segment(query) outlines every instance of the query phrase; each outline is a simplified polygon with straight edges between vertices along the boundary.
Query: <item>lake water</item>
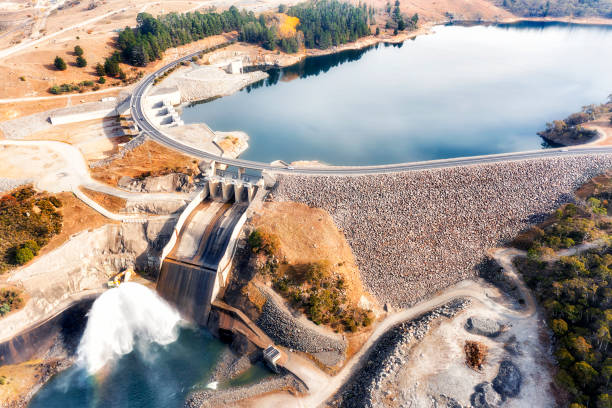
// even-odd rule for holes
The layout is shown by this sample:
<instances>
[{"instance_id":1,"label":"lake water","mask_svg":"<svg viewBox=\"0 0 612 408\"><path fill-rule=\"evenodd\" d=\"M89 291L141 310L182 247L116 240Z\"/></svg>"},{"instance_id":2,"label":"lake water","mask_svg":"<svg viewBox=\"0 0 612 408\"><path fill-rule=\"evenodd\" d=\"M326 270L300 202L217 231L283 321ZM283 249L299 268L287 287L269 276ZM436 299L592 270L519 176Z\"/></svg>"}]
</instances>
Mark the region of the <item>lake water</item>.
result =
<instances>
[{"instance_id":1,"label":"lake water","mask_svg":"<svg viewBox=\"0 0 612 408\"><path fill-rule=\"evenodd\" d=\"M318 160L332 164L380 164L519 151L543 148L543 140L536 135L550 121L563 118L587 104L604 102L612 90L612 27L522 22L524 23L483 26L442 26L434 28L435 34L420 36L399 46L383 46L308 59L297 65L279 70L269 70L270 78L230 96L182 108L182 118L187 123L206 122L212 129L225 131L242 130L250 135L250 147L242 158L267 162L274 160Z\"/></svg>"}]
</instances>

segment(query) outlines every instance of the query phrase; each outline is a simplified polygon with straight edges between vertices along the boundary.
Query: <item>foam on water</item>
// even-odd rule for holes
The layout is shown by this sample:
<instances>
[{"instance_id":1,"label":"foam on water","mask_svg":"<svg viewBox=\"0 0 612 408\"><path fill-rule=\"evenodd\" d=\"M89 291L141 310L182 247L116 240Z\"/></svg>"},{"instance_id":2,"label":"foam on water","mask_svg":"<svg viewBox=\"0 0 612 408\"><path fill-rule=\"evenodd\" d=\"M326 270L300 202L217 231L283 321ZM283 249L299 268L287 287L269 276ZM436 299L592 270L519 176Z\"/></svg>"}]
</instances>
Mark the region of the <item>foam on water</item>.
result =
<instances>
[{"instance_id":1,"label":"foam on water","mask_svg":"<svg viewBox=\"0 0 612 408\"><path fill-rule=\"evenodd\" d=\"M105 292L95 301L88 315L88 320L86 328L78 349L78 364L82 365L87 370L89 374L93 374L110 362L121 356L129 353L139 344L149 344L154 342L163 345L174 342L178 337L178 328L181 318L178 312L153 291L139 284L128 282Z\"/></svg>"}]
</instances>

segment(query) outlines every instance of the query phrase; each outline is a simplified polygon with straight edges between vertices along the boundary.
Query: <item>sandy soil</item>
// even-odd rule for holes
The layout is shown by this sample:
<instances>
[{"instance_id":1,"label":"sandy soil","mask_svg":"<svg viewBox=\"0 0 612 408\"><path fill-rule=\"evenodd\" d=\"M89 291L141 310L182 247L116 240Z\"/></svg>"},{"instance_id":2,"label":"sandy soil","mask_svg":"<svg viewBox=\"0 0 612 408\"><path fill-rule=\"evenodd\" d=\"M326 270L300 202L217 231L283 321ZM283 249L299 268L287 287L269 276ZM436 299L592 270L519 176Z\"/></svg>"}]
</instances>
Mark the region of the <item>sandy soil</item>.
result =
<instances>
[{"instance_id":1,"label":"sandy soil","mask_svg":"<svg viewBox=\"0 0 612 408\"><path fill-rule=\"evenodd\" d=\"M88 196L97 202L109 211L117 213L125 210L126 204L126 200L122 198L91 190L80 186L80 190Z\"/></svg>"},{"instance_id":2,"label":"sandy soil","mask_svg":"<svg viewBox=\"0 0 612 408\"><path fill-rule=\"evenodd\" d=\"M289 264L298 265L324 260L328 260L336 272L346 277L346 281L349 287L348 294L351 301L357 303L366 292L362 285L358 268L351 250L342 232L338 230L330 215L326 211L316 208L311 208L303 204L290 202L280 203L270 202L264 204L262 209L256 213L250 223L256 228L262 228L278 236L280 241L280 250L283 256Z\"/></svg>"},{"instance_id":3,"label":"sandy soil","mask_svg":"<svg viewBox=\"0 0 612 408\"><path fill-rule=\"evenodd\" d=\"M103 98L108 97L116 97L119 93L119 89L114 88L101 93L89 94L81 94L61 95L55 96L51 95L39 100L29 100L6 102L0 102L0 121L11 120L23 116L58 108L62 108L76 105L87 102L94 102L99 101Z\"/></svg>"},{"instance_id":4,"label":"sandy soil","mask_svg":"<svg viewBox=\"0 0 612 408\"><path fill-rule=\"evenodd\" d=\"M62 141L73 145L81 151L86 160L91 161L102 159L117 151L119 144L129 141L129 136L127 136L120 122L115 118L106 118L70 124L60 125L54 126L47 130L39 132L33 133L22 140L49 140Z\"/></svg>"},{"instance_id":5,"label":"sandy soil","mask_svg":"<svg viewBox=\"0 0 612 408\"><path fill-rule=\"evenodd\" d=\"M147 141L126 154L123 158L115 160L109 165L92 169L91 174L94 179L116 187L118 179L123 176L136 177L148 172L152 174L159 173L168 169L195 169L197 164L197 160L174 151L156 143L151 141Z\"/></svg>"},{"instance_id":6,"label":"sandy soil","mask_svg":"<svg viewBox=\"0 0 612 408\"><path fill-rule=\"evenodd\" d=\"M4 177L22 179L39 179L50 173L55 173L69 166L65 159L61 155L54 151L43 147L7 145L0 147L0 174Z\"/></svg>"},{"instance_id":7,"label":"sandy soil","mask_svg":"<svg viewBox=\"0 0 612 408\"><path fill-rule=\"evenodd\" d=\"M586 128L597 130L603 136L593 142L589 143L589 145L600 146L608 146L612 145L612 125L610 121L611 115L605 115L594 121L588 122L583 125Z\"/></svg>"},{"instance_id":8,"label":"sandy soil","mask_svg":"<svg viewBox=\"0 0 612 408\"><path fill-rule=\"evenodd\" d=\"M117 223L105 217L68 192L56 194L63 204L60 210L63 216L62 231L51 239L48 244L43 247L39 253L39 257L49 252L58 247L68 240L72 235L85 230L92 230L106 224Z\"/></svg>"},{"instance_id":9,"label":"sandy soil","mask_svg":"<svg viewBox=\"0 0 612 408\"><path fill-rule=\"evenodd\" d=\"M4 407L13 402L19 401L21 397L26 395L38 382L38 378L40 375L42 368L41 364L43 360L32 360L16 365L8 365L0 366L0 377L5 377L6 384L0 386L0 405Z\"/></svg>"},{"instance_id":10,"label":"sandy soil","mask_svg":"<svg viewBox=\"0 0 612 408\"><path fill-rule=\"evenodd\" d=\"M469 406L470 398L475 386L485 381L491 381L497 374L499 363L505 358L509 358L518 365L523 377L522 388L518 398L508 399L506 407L518 407L533 406L542 407L552 407L551 373L542 367L550 367L551 359L546 347L538 336L542 329L538 319L509 319L508 315L492 309L479 302L475 302L472 306L455 319L443 321L412 349L411 356L401 369L397 375L397 383L388 391L399 396L399 401L407 401L415 406L426 406L433 396L444 395L451 396L464 406ZM474 315L489 318L512 325L508 331L498 338L494 339L469 333L464 329L465 319ZM471 369L465 362L464 343L467 339L484 343L490 349L483 368L480 372ZM502 348L510 336L516 336L524 355L512 357ZM391 402L390 407L396 406Z\"/></svg>"}]
</instances>

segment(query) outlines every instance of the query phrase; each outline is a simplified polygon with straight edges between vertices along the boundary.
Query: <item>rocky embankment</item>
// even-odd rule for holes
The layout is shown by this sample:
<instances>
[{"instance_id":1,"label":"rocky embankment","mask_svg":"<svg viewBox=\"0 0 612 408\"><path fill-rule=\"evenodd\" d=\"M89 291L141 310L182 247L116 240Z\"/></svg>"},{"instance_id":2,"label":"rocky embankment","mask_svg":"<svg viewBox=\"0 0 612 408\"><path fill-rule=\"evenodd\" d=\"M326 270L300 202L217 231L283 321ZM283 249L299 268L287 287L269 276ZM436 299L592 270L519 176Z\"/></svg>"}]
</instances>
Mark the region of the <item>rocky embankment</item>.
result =
<instances>
[{"instance_id":1,"label":"rocky embankment","mask_svg":"<svg viewBox=\"0 0 612 408\"><path fill-rule=\"evenodd\" d=\"M487 250L510 240L521 230L541 220L561 204L573 200L573 192L580 184L612 167L612 155L601 154L536 159L377 175L351 176L301 176L279 175L270 197L275 201L296 201L327 210L332 216L337 226L343 230L353 250L366 288L382 303L389 302L397 306L407 306L458 281L475 276Z\"/></svg>"},{"instance_id":2,"label":"rocky embankment","mask_svg":"<svg viewBox=\"0 0 612 408\"><path fill-rule=\"evenodd\" d=\"M311 354L325 365L334 366L338 364L345 358L346 348L347 346L345 342L322 334L306 326L283 310L275 303L271 297L267 296L267 300L262 309L262 313L256 322L276 344L289 348Z\"/></svg>"},{"instance_id":3,"label":"rocky embankment","mask_svg":"<svg viewBox=\"0 0 612 408\"><path fill-rule=\"evenodd\" d=\"M207 390L197 391L191 394L184 405L187 408L216 408L230 406L240 406L239 402L282 390L289 390L299 393L304 393L306 390L305 386L290 373L283 373L285 374L271 376L255 384L236 388L231 388L223 390Z\"/></svg>"},{"instance_id":4,"label":"rocky embankment","mask_svg":"<svg viewBox=\"0 0 612 408\"><path fill-rule=\"evenodd\" d=\"M457 299L435 309L414 320L402 323L396 326L383 335L373 348L364 358L364 366L353 375L346 384L336 395L333 399L332 406L345 408L360 407L386 407L385 400L386 396L382 389L383 382L403 364L408 357L412 345L426 336L433 322L440 317L452 318L469 305L470 301L466 299Z\"/></svg>"}]
</instances>

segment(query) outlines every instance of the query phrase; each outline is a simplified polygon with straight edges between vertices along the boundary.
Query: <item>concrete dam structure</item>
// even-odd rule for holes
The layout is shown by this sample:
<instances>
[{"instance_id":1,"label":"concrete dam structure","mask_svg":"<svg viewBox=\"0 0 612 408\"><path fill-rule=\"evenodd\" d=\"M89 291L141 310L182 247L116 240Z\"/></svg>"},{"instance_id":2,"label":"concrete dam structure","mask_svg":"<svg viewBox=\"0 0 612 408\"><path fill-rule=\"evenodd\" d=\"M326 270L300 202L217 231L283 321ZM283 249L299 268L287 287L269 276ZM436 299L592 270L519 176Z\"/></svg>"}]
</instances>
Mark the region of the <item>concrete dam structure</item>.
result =
<instances>
[{"instance_id":1,"label":"concrete dam structure","mask_svg":"<svg viewBox=\"0 0 612 408\"><path fill-rule=\"evenodd\" d=\"M233 204L216 201L202 201L191 213L180 230L177 243L163 261L157 284L157 291L164 298L176 306L183 316L200 325L206 325L212 302L225 285L228 277L237 236L246 217L245 212L249 204L238 202Z\"/></svg>"}]
</instances>

